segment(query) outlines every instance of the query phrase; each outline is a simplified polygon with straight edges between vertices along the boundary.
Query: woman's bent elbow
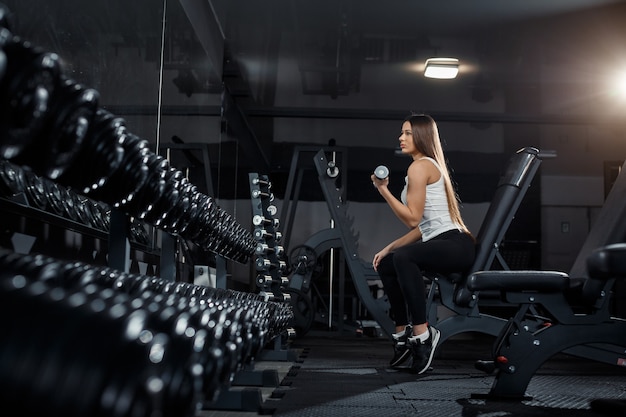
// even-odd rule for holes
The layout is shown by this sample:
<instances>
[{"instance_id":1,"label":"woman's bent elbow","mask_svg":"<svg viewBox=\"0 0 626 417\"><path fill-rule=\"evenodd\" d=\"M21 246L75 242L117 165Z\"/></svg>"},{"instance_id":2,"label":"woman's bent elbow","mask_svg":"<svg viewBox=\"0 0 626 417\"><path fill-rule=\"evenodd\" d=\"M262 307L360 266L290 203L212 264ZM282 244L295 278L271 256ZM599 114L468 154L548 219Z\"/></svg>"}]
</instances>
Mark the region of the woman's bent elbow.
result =
<instances>
[{"instance_id":1,"label":"woman's bent elbow","mask_svg":"<svg viewBox=\"0 0 626 417\"><path fill-rule=\"evenodd\" d=\"M417 220L410 219L405 223L410 229L414 229L419 226L419 221Z\"/></svg>"}]
</instances>

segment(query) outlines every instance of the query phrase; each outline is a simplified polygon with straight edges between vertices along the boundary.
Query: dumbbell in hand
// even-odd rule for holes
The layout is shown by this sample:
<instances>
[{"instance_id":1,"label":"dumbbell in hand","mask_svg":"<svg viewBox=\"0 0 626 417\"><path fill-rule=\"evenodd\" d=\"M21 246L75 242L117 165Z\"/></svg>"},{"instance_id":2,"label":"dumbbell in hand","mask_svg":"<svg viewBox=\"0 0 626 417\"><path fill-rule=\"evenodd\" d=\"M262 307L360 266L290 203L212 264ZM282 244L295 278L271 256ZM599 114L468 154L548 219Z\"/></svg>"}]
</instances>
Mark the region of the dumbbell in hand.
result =
<instances>
[{"instance_id":1,"label":"dumbbell in hand","mask_svg":"<svg viewBox=\"0 0 626 417\"><path fill-rule=\"evenodd\" d=\"M388 168L384 165L379 165L374 171L372 176L371 174L372 184L377 190L378 187L377 182L379 181L383 181L388 178L389 174L389 172Z\"/></svg>"},{"instance_id":2,"label":"dumbbell in hand","mask_svg":"<svg viewBox=\"0 0 626 417\"><path fill-rule=\"evenodd\" d=\"M378 179L382 180L386 179L389 175L389 169L384 165L380 165L374 170L374 174Z\"/></svg>"}]
</instances>

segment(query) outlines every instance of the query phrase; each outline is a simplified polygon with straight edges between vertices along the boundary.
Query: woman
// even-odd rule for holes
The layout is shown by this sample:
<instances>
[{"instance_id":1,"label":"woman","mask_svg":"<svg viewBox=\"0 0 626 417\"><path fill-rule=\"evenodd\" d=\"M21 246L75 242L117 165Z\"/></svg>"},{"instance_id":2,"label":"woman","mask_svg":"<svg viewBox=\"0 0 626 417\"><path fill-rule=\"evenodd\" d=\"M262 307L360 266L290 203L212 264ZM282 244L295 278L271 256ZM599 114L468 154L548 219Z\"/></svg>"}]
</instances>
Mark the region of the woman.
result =
<instances>
[{"instance_id":1,"label":"woman","mask_svg":"<svg viewBox=\"0 0 626 417\"><path fill-rule=\"evenodd\" d=\"M475 244L474 239L461 218L457 197L451 182L435 121L429 115L411 115L404 120L399 140L402 153L411 156L412 161L408 168L400 201L388 189L389 179L378 179L375 175L371 176L372 182L394 213L409 229L407 233L390 243L373 256L373 265L381 279L391 305L390 313L396 325L392 339L394 343L394 354L389 366L396 367L412 356L411 371L421 374L429 368L440 336L440 331L429 325L426 319L426 302L425 285L422 274L423 270L442 272L461 272L470 267L475 257Z\"/></svg>"}]
</instances>

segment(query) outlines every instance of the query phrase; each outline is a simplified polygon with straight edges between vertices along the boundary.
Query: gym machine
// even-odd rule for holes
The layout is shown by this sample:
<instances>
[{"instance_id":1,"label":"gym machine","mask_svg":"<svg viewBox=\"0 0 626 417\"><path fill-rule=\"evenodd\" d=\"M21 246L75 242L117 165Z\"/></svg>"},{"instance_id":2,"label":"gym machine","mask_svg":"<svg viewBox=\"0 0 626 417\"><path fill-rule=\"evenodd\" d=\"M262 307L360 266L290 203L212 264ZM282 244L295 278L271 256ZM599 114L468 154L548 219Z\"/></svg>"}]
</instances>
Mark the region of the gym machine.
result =
<instances>
[{"instance_id":1,"label":"gym machine","mask_svg":"<svg viewBox=\"0 0 626 417\"><path fill-rule=\"evenodd\" d=\"M297 336L302 336L308 332L315 321L317 313L310 295L310 291L318 289L312 281L322 254L333 252L338 255L340 265L343 265L341 258L342 254L337 252L341 246L340 233L334 226L334 220L330 219L330 228L323 229L310 236L305 242L290 249L288 255L289 285L282 290L290 295L292 304L294 308L294 325ZM316 172L313 162L314 155L320 151L320 147L310 146L296 146L293 154L279 223L282 229L282 244L285 248L289 248L292 227L295 219L295 214L303 183L306 181L305 172L310 171ZM331 155L331 162L328 173L332 174L336 181L340 179L342 191L346 193L347 176L345 172L339 177L339 166L343 167L347 166L347 151L344 147L330 146L321 149ZM324 317L329 328L333 327L332 304L332 299L328 305L323 304L329 316ZM342 290L344 281L343 268L339 270L340 303L343 296ZM329 274L334 274L334 263L337 261L333 258L330 262L332 270ZM338 327L343 329L343 316L340 314ZM314 181L318 183L317 174Z\"/></svg>"},{"instance_id":2,"label":"gym machine","mask_svg":"<svg viewBox=\"0 0 626 417\"><path fill-rule=\"evenodd\" d=\"M373 268L371 262L367 262L360 258L358 252L358 239L351 227L352 222L347 214L347 203L336 185L337 166L333 161L328 159L322 149L314 156L314 162L321 187L335 227L339 234L339 239L343 255L359 298L367 310L378 324L383 332L389 336L393 333L395 326L388 314L389 306L387 297L375 298L370 287L370 282L379 280L378 274ZM339 300L341 304L343 298L341 293ZM343 305L338 306L341 313Z\"/></svg>"},{"instance_id":3,"label":"gym machine","mask_svg":"<svg viewBox=\"0 0 626 417\"><path fill-rule=\"evenodd\" d=\"M509 319L492 347L492 359L475 363L477 368L488 373L495 373L495 379L486 398L512 400L529 400L526 391L532 377L545 362L558 353L562 353L623 367L626 362L624 355L626 344L626 320L611 316L609 311L611 289L617 279L626 279L626 244L618 243L599 248L589 255L587 263L588 277L578 280L561 271L478 271L468 279L468 288L473 292L498 291L505 302L517 305L519 310Z\"/></svg>"},{"instance_id":4,"label":"gym machine","mask_svg":"<svg viewBox=\"0 0 626 417\"><path fill-rule=\"evenodd\" d=\"M527 387L532 377L547 360L559 353L624 367L624 354L626 346L626 319L612 315L610 308L615 281L625 278L624 266L626 250L624 246L626 219L623 215L625 209L626 175L622 168L588 237L589 241L600 245L589 253L587 241L581 250L587 257L585 268L581 272L579 260L569 274L559 271L477 271L468 278L467 289L480 299L483 293L496 293L502 301L516 306L515 314L509 319L499 334L493 347L491 360L477 362L477 367L488 373L496 372L496 377L488 396L492 398L524 399Z\"/></svg>"},{"instance_id":5,"label":"gym machine","mask_svg":"<svg viewBox=\"0 0 626 417\"><path fill-rule=\"evenodd\" d=\"M363 306L376 322L386 327L380 330L386 332L391 329L392 324L387 314L388 304L386 298L376 299L370 283L380 279L371 264L360 259L357 254L358 238L351 229L352 220L348 217L345 197L347 180L345 169L347 162L347 152L344 148L332 146L327 148L311 147L297 147L294 152L280 225L285 225L284 244L288 248L289 234L293 220L300 188L304 180L305 169L312 169L321 188L322 194L330 213L330 226L311 235L303 244L293 247L289 252L288 260L291 273L288 286L283 290L291 295L291 302L294 308L294 324L297 334L304 335L310 328L316 318L312 300L309 293L314 286L311 280L321 256L326 253L330 254L329 286L331 290L329 304L324 306L328 310L327 324L330 329L335 322L333 318L333 296L332 292L335 269L335 263L339 265L338 272L337 316L336 321L338 329L344 329L344 315L345 279L344 266L347 265L359 299Z\"/></svg>"}]
</instances>

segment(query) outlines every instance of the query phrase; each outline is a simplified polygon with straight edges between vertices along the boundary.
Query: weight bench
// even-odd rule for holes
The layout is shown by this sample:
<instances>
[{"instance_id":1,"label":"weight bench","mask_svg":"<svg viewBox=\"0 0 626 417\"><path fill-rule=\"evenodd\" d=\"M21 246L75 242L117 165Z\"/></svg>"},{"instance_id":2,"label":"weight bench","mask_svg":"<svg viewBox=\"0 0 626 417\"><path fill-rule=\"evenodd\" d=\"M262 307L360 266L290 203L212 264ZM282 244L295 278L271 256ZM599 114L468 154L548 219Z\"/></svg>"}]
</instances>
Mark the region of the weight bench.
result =
<instances>
[{"instance_id":1,"label":"weight bench","mask_svg":"<svg viewBox=\"0 0 626 417\"><path fill-rule=\"evenodd\" d=\"M496 336L506 323L507 319L479 312L479 306L487 304L501 306L505 305L497 296L489 297L485 294L479 299L466 287L467 279L471 273L481 270L490 270L496 261L505 269L509 269L499 250L508 229L541 163L538 148L527 147L519 150L512 156L505 170L501 176L494 195L477 236L476 255L474 263L467 273L443 274L425 271L424 276L430 283L427 298L427 306L428 322L441 331L440 347L447 338L466 332L476 332ZM452 313L446 317L439 319L442 306Z\"/></svg>"},{"instance_id":2,"label":"weight bench","mask_svg":"<svg viewBox=\"0 0 626 417\"><path fill-rule=\"evenodd\" d=\"M470 275L467 282L468 289L479 295L484 291L497 291L504 302L519 305L516 314L507 321L492 347L492 359L488 361L478 361L475 367L489 373L496 371L495 381L486 397L504 399L527 399L525 393L530 380L543 363L558 353L562 353L620 366L626 366L626 319L611 317L609 307L611 290L616 279L626 278L626 243L614 243L594 250L587 258L587 278L572 278L566 273L554 271L479 271Z\"/></svg>"}]
</instances>

